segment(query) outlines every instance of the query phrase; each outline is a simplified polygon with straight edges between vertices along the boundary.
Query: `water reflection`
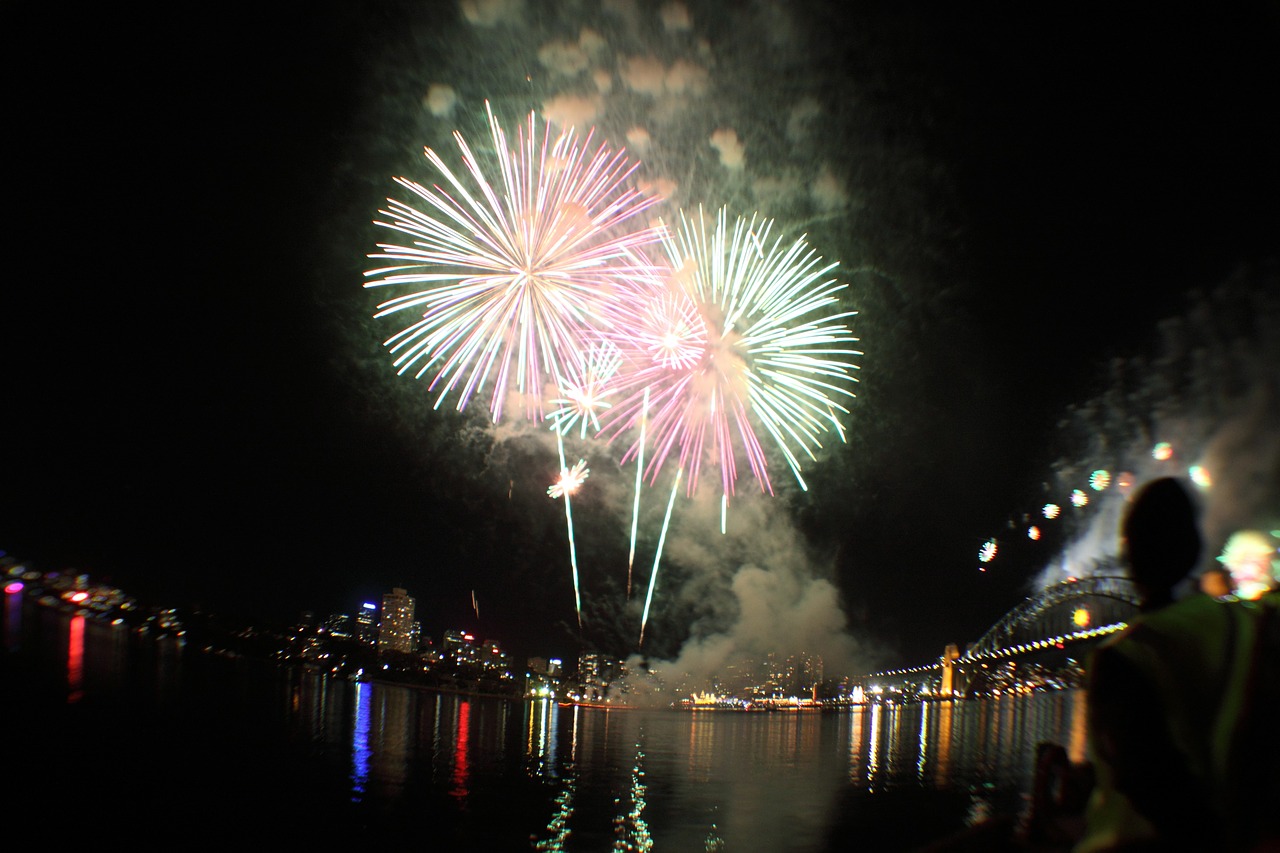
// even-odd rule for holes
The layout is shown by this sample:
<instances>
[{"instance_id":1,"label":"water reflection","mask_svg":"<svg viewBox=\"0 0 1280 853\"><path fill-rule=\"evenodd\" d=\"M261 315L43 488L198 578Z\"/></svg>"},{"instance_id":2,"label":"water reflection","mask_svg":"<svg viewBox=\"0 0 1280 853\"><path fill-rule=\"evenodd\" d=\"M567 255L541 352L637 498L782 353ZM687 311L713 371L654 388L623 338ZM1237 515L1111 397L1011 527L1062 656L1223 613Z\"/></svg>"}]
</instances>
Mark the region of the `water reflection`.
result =
<instances>
[{"instance_id":1,"label":"water reflection","mask_svg":"<svg viewBox=\"0 0 1280 853\"><path fill-rule=\"evenodd\" d=\"M867 772L865 782L869 788L876 777L880 766L881 740L881 721L884 711L884 705L877 704L871 707L870 740L866 764Z\"/></svg>"},{"instance_id":2,"label":"water reflection","mask_svg":"<svg viewBox=\"0 0 1280 853\"><path fill-rule=\"evenodd\" d=\"M410 758L414 748L412 730L417 718L418 691L398 689L374 690L377 697L377 726L375 730L378 736L376 755L378 759L377 778L386 790L382 795L398 797L408 781Z\"/></svg>"},{"instance_id":3,"label":"water reflection","mask_svg":"<svg viewBox=\"0 0 1280 853\"><path fill-rule=\"evenodd\" d=\"M918 736L919 746L917 753L917 778L924 781L928 754L930 713L934 706L933 702L922 706L920 725Z\"/></svg>"},{"instance_id":4,"label":"water reflection","mask_svg":"<svg viewBox=\"0 0 1280 853\"><path fill-rule=\"evenodd\" d=\"M556 853L566 850L566 843L570 833L570 819L573 815L574 805L575 782L571 778L556 796L554 801L555 807L552 817L546 827L548 835L544 838L535 841L534 848L538 850L556 851Z\"/></svg>"},{"instance_id":5,"label":"water reflection","mask_svg":"<svg viewBox=\"0 0 1280 853\"><path fill-rule=\"evenodd\" d=\"M24 586L21 582L13 581L4 586L4 618L5 622L4 643L6 651L16 651L20 646L20 641L22 625L23 593Z\"/></svg>"},{"instance_id":6,"label":"water reflection","mask_svg":"<svg viewBox=\"0 0 1280 853\"><path fill-rule=\"evenodd\" d=\"M371 753L369 738L371 723L371 703L372 685L365 683L355 685L354 724L352 734L352 770L351 777L353 802L359 802L363 800L368 779Z\"/></svg>"},{"instance_id":7,"label":"water reflection","mask_svg":"<svg viewBox=\"0 0 1280 853\"><path fill-rule=\"evenodd\" d=\"M551 699L543 698L526 703L526 730L531 733L526 739L526 753L533 761L529 764L531 775L551 782L557 781L556 765L559 742L558 738L560 705ZM568 759L562 784L553 800L552 814L541 837L534 836L533 849L562 853L567 849L566 845L571 833L571 819L574 813L577 782L576 769L576 747L580 707L572 708L572 730L570 739L574 746Z\"/></svg>"},{"instance_id":8,"label":"water reflection","mask_svg":"<svg viewBox=\"0 0 1280 853\"><path fill-rule=\"evenodd\" d=\"M1067 747L1068 756L1070 761L1077 764L1082 763L1086 760L1087 724L1086 691L1075 691L1071 698L1069 732Z\"/></svg>"},{"instance_id":9,"label":"water reflection","mask_svg":"<svg viewBox=\"0 0 1280 853\"><path fill-rule=\"evenodd\" d=\"M948 701L938 704L937 725L937 745L935 762L934 783L938 788L944 788L948 786L952 733L952 725L953 703Z\"/></svg>"},{"instance_id":10,"label":"water reflection","mask_svg":"<svg viewBox=\"0 0 1280 853\"><path fill-rule=\"evenodd\" d=\"M714 744L713 738L714 728L714 712L696 711L691 714L689 728L689 772L694 781L705 781L710 777Z\"/></svg>"},{"instance_id":11,"label":"water reflection","mask_svg":"<svg viewBox=\"0 0 1280 853\"><path fill-rule=\"evenodd\" d=\"M457 710L457 719L455 733L455 747L451 794L464 805L468 792L467 786L468 778L468 752L470 732L470 720L472 701L463 699L459 704Z\"/></svg>"},{"instance_id":12,"label":"water reflection","mask_svg":"<svg viewBox=\"0 0 1280 853\"><path fill-rule=\"evenodd\" d=\"M636 744L635 757L630 773L629 797L626 802L627 810L615 817L615 837L613 849L624 851L650 851L653 845L653 841L648 824L643 815L647 805L644 763L645 754L643 749L644 729L641 727L640 742ZM616 806L621 806L624 801L622 797L614 800Z\"/></svg>"},{"instance_id":13,"label":"water reflection","mask_svg":"<svg viewBox=\"0 0 1280 853\"><path fill-rule=\"evenodd\" d=\"M391 684L345 681L322 674L264 668L271 676L259 690L217 681L221 695L247 699L226 707L250 711L249 697L257 697L288 741L319 762L307 766L346 803L438 827L454 847L564 851L669 849L821 851L832 833L853 811L882 809L886 791L936 791L964 798L975 791L971 820L993 801L992 791L1018 796L1031 790L1037 744L1049 740L1064 745L1074 761L1084 756L1084 693L1077 691L1008 696L995 700L861 706L842 712L609 711L558 705L549 699L520 702L428 692ZM65 705L70 696L142 686L146 695L160 700L169 689L156 682L197 682L202 696L210 694L210 668L194 664L201 653L160 644L91 620L56 613L37 634L24 621L21 642L33 654L40 646L56 654L38 656L55 671L53 699ZM5 642L13 644L13 626L6 615ZM857 814L860 831L871 817Z\"/></svg>"},{"instance_id":14,"label":"water reflection","mask_svg":"<svg viewBox=\"0 0 1280 853\"><path fill-rule=\"evenodd\" d=\"M859 785L865 784L865 779L862 774L863 766L862 757L863 753L864 721L866 717L865 706L859 706L852 709L849 715L850 719L848 738L848 759L849 769L848 778L849 782Z\"/></svg>"},{"instance_id":15,"label":"water reflection","mask_svg":"<svg viewBox=\"0 0 1280 853\"><path fill-rule=\"evenodd\" d=\"M526 715L525 752L527 757L526 770L530 776L554 779L556 775L556 754L558 746L556 725L559 707L557 703L547 698L542 698L526 703Z\"/></svg>"},{"instance_id":16,"label":"water reflection","mask_svg":"<svg viewBox=\"0 0 1280 853\"><path fill-rule=\"evenodd\" d=\"M84 643L85 617L79 613L70 618L68 638L67 667L68 703L74 703L80 701L83 697L84 667Z\"/></svg>"}]
</instances>

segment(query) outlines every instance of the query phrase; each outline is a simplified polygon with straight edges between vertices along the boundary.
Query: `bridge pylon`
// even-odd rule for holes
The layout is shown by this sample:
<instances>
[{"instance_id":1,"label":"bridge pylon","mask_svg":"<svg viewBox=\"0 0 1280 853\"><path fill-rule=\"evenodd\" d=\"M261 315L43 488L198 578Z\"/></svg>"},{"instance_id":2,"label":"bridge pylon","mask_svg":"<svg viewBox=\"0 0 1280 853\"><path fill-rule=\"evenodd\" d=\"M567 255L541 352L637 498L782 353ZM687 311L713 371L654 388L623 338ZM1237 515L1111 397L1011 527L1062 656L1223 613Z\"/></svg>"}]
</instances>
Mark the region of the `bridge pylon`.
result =
<instances>
[{"instance_id":1,"label":"bridge pylon","mask_svg":"<svg viewBox=\"0 0 1280 853\"><path fill-rule=\"evenodd\" d=\"M960 651L957 644L952 643L946 645L941 658L941 673L940 694L944 697L952 697L955 693L955 661L960 657Z\"/></svg>"}]
</instances>

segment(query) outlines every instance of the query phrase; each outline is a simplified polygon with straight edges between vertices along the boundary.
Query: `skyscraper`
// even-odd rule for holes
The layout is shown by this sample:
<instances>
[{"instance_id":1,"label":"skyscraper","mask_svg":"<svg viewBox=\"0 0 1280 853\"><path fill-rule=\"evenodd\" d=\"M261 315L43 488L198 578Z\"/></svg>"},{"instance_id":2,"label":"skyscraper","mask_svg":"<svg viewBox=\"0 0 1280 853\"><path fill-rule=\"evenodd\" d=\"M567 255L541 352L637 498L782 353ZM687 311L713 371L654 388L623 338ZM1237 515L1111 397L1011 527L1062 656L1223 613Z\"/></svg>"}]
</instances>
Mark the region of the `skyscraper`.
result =
<instances>
[{"instance_id":1,"label":"skyscraper","mask_svg":"<svg viewBox=\"0 0 1280 853\"><path fill-rule=\"evenodd\" d=\"M364 602L357 614L356 620L357 624L356 634L360 641L369 645L374 645L377 639L377 630L376 617L377 605L371 602Z\"/></svg>"},{"instance_id":2,"label":"skyscraper","mask_svg":"<svg viewBox=\"0 0 1280 853\"><path fill-rule=\"evenodd\" d=\"M381 618L378 637L378 650L380 654L390 651L408 654L416 652L417 625L414 620L415 602L404 589L394 588L392 592L383 596Z\"/></svg>"}]
</instances>

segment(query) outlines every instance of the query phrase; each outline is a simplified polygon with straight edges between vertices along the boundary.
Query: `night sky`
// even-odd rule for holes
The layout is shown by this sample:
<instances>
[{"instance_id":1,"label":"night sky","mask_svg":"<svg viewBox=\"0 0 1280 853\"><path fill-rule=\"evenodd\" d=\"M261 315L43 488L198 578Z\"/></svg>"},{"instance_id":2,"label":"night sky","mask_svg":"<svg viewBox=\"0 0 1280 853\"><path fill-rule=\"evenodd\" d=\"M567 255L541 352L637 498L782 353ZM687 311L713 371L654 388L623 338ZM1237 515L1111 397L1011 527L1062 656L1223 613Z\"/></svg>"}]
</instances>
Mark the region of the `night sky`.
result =
<instances>
[{"instance_id":1,"label":"night sky","mask_svg":"<svg viewBox=\"0 0 1280 853\"><path fill-rule=\"evenodd\" d=\"M651 168L680 174L691 203L751 202L840 263L864 354L848 440L805 471L812 490L741 502L742 535L720 538L696 507L686 508L661 572L646 652L665 658L725 636L759 649L735 619L796 620L752 605L782 570L797 586L792 605L833 591L854 667L928 661L948 642L969 642L1028 594L1048 557L1028 555L979 573L978 547L1040 502L1064 459L1136 438L1078 428L1110 422L1083 403L1106 397L1119 365L1135 365L1158 341L1159 321L1187 314L1196 296L1229 281L1274 296L1280 215L1279 5L1229 2L1187 13L1168 6L973 4L939 10L931 4L797 4L687 3L693 29L661 38L655 3L527 3L519 25L470 23L453 3L272 2L238 15L213 6L5 4L9 181L1 419L0 547L40 568L81 570L155 603L201 606L267 620L346 610L401 585L417 598L425 634L466 627L524 654L574 654L579 644L635 651L635 601L625 605L627 531L606 504L607 452L591 459L600 487L577 499L586 627L576 629L562 507L544 494L557 465L544 439L493 434L479 412L432 411L422 382L394 375L362 276L379 235L371 223L398 173L433 180L421 146L455 154L447 135L458 124L476 141L487 96L516 123L561 83L535 57L544 39L577 36L581 25L632 34L616 56L648 44L669 64L684 45L707 66L716 95L698 118L733 123L747 146L747 176L786 179L825 160L849 193L839 216L811 217L785 196L768 208L759 185L718 173L710 147L675 146ZM451 121L432 116L421 103L428 84L450 82L461 98ZM787 111L806 97L820 107L801 143L788 136ZM695 137L694 119L674 118L665 126ZM643 26L623 28L616 19L629 6ZM647 579L653 530L636 573ZM715 605L732 588L738 608Z\"/></svg>"}]
</instances>

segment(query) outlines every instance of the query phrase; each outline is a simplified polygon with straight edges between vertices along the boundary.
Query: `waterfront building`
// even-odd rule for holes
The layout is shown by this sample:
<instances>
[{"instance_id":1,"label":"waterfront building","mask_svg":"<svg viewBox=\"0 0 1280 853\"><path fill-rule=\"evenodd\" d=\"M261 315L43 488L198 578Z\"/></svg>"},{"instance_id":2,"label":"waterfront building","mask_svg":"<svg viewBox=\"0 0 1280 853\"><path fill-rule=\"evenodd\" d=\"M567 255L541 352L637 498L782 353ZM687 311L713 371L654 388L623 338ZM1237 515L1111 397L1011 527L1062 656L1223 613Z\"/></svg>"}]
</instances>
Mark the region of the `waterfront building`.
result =
<instances>
[{"instance_id":1,"label":"waterfront building","mask_svg":"<svg viewBox=\"0 0 1280 853\"><path fill-rule=\"evenodd\" d=\"M559 658L531 657L527 659L525 678L525 697L549 698L557 696L560 690L562 670L562 662Z\"/></svg>"},{"instance_id":2,"label":"waterfront building","mask_svg":"<svg viewBox=\"0 0 1280 853\"><path fill-rule=\"evenodd\" d=\"M510 671L507 653L501 649L497 641L486 641L480 645L480 661L482 670L487 673L501 675Z\"/></svg>"},{"instance_id":3,"label":"waterfront building","mask_svg":"<svg viewBox=\"0 0 1280 853\"><path fill-rule=\"evenodd\" d=\"M370 602L364 602L356 615L357 631L357 637L360 641L369 645L374 645L377 638L377 604Z\"/></svg>"},{"instance_id":4,"label":"waterfront building","mask_svg":"<svg viewBox=\"0 0 1280 853\"><path fill-rule=\"evenodd\" d=\"M409 654L416 652L418 625L414 620L415 602L405 589L395 587L392 592L383 595L381 616L378 632L378 650L381 655L390 652Z\"/></svg>"},{"instance_id":5,"label":"waterfront building","mask_svg":"<svg viewBox=\"0 0 1280 853\"><path fill-rule=\"evenodd\" d=\"M457 629L449 629L444 632L441 649L442 661L455 666L476 665L480 664L480 653L473 634Z\"/></svg>"},{"instance_id":6,"label":"waterfront building","mask_svg":"<svg viewBox=\"0 0 1280 853\"><path fill-rule=\"evenodd\" d=\"M585 652L580 655L578 667L578 684L580 698L584 701L603 701L608 694L609 687L620 675L621 663L598 652Z\"/></svg>"},{"instance_id":7,"label":"waterfront building","mask_svg":"<svg viewBox=\"0 0 1280 853\"><path fill-rule=\"evenodd\" d=\"M325 621L322 630L332 638L340 640L352 639L356 634L356 626L351 616L347 614L331 614Z\"/></svg>"}]
</instances>

